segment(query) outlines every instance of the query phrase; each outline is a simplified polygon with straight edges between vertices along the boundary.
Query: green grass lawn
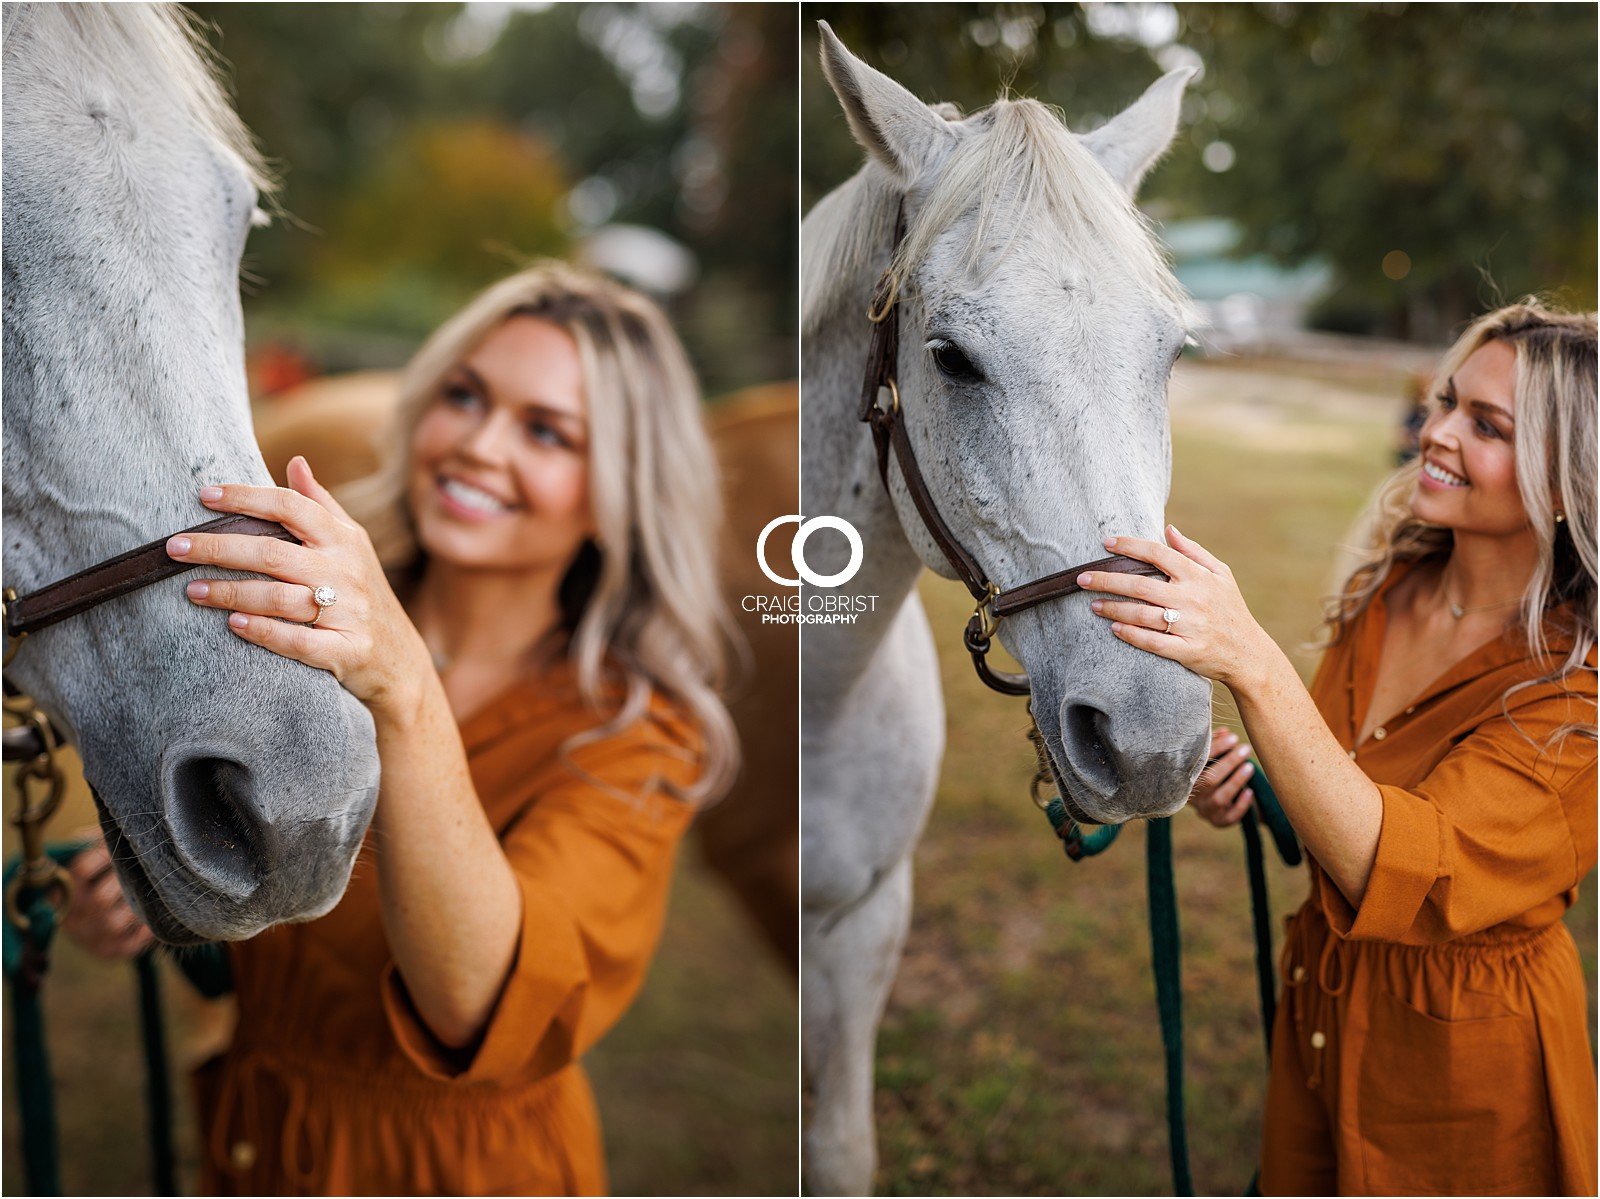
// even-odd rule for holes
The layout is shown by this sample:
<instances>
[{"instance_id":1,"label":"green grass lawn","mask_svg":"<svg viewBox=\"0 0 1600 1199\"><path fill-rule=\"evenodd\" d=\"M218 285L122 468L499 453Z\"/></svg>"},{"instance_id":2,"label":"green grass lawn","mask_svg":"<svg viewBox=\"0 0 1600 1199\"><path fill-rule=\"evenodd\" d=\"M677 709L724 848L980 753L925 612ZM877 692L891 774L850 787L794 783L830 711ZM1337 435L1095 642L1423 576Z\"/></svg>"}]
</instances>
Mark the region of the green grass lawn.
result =
<instances>
[{"instance_id":1,"label":"green grass lawn","mask_svg":"<svg viewBox=\"0 0 1600 1199\"><path fill-rule=\"evenodd\" d=\"M1145 917L1142 825L1129 826L1110 853L1072 865L1026 794L1032 766L1025 701L995 695L977 681L958 637L971 604L961 587L927 576L921 586L939 645L947 697L949 746L934 816L917 855L917 893L911 937L879 1041L877 1113L881 1160L878 1188L888 1194L1170 1194L1162 1067ZM1231 564L1258 618L1309 676L1320 598L1329 587L1334 550L1389 465L1397 403L1391 380L1186 365L1174 387L1174 474L1169 519ZM1265 1079L1242 839L1181 813L1174 828L1182 923L1189 1140L1196 1187L1201 1194L1242 1194L1255 1166ZM1570 920L1594 990L1595 890L1591 877ZM1277 919L1301 903L1307 881L1273 860L1270 882ZM1218 702L1219 723L1229 723L1231 705Z\"/></svg>"}]
</instances>

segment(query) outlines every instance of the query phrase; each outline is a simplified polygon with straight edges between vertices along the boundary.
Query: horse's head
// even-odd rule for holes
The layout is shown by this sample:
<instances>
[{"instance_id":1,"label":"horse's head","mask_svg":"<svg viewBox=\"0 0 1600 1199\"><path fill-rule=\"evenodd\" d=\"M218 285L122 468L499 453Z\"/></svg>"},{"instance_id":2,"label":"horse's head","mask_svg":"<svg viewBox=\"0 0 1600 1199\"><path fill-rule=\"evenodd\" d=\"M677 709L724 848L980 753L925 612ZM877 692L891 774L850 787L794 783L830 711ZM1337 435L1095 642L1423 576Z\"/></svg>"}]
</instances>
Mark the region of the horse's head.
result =
<instances>
[{"instance_id":1,"label":"horse's head","mask_svg":"<svg viewBox=\"0 0 1600 1199\"><path fill-rule=\"evenodd\" d=\"M195 494L205 482L271 482L253 439L244 377L237 272L262 176L246 137L173 10L131 5L7 8L4 37L4 583L22 594L120 552L212 517ZM157 934L172 942L248 937L270 923L320 915L341 896L377 796L377 763L370 716L329 676L231 637L220 614L186 602L183 574L41 631L23 643L7 674L55 718L79 748L123 886Z\"/></svg>"},{"instance_id":2,"label":"horse's head","mask_svg":"<svg viewBox=\"0 0 1600 1199\"><path fill-rule=\"evenodd\" d=\"M1050 109L1033 100L1002 100L963 120L948 105L931 108L853 56L822 26L823 67L869 160L861 178L864 195L875 196L878 245L897 204L904 203L907 230L893 266L901 304L899 386L909 438L944 519L993 580L1005 589L1101 556L1108 533L1161 539L1171 463L1166 397L1168 377L1186 338L1187 301L1132 201L1137 184L1173 136L1187 70L1166 74L1131 107L1092 134L1075 136ZM1169 814L1183 804L1208 745L1210 685L1178 666L1119 642L1079 595L1048 602L1003 622L999 636L1032 679L1032 710L1074 815L1103 822ZM894 471L891 490L904 532L928 568L954 577Z\"/></svg>"}]
</instances>

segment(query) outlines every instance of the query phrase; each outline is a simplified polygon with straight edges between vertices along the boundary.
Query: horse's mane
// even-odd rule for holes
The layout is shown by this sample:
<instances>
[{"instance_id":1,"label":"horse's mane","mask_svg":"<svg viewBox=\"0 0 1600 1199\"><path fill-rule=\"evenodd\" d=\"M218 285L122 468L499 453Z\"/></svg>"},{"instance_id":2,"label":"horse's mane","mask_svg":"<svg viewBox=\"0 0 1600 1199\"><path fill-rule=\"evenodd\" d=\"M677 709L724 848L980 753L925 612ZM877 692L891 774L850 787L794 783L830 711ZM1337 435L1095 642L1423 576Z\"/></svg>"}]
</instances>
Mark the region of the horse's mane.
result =
<instances>
[{"instance_id":1,"label":"horse's mane","mask_svg":"<svg viewBox=\"0 0 1600 1199\"><path fill-rule=\"evenodd\" d=\"M910 225L893 268L897 284L921 268L938 239L953 223L976 208L976 224L962 269L975 273L986 257L991 265L1003 257L1021 230L1052 225L1064 235L1066 253L1073 262L1114 263L1171 308L1175 317L1187 325L1192 316L1190 299L1173 274L1146 217L1067 127L1060 112L1032 99L999 99L967 121L979 131L958 140L936 185ZM870 164L815 207L803 263L803 311L809 332L862 273L882 269L871 257L884 252L899 195L886 169Z\"/></svg>"},{"instance_id":2,"label":"horse's mane","mask_svg":"<svg viewBox=\"0 0 1600 1199\"><path fill-rule=\"evenodd\" d=\"M6 5L4 32L8 60L15 39L24 38L30 67L53 79L69 79L88 71L107 83L157 87L177 100L207 135L240 159L253 186L264 195L276 189L276 181L249 130L235 112L221 80L221 65L204 35L200 20L175 4L53 4ZM7 60L6 69L20 65ZM59 56L52 62L45 55Z\"/></svg>"}]
</instances>

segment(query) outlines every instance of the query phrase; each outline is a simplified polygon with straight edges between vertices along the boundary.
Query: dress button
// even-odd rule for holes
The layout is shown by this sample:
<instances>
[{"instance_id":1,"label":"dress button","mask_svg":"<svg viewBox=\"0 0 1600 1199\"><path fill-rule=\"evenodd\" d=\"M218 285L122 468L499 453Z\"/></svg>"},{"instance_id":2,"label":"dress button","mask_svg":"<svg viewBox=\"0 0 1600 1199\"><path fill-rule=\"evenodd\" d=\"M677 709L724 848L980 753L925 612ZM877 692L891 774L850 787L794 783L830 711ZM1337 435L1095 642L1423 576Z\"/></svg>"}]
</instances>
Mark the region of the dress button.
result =
<instances>
[{"instance_id":1,"label":"dress button","mask_svg":"<svg viewBox=\"0 0 1600 1199\"><path fill-rule=\"evenodd\" d=\"M1387 735L1385 727L1380 726L1373 731L1372 736L1374 740L1383 740Z\"/></svg>"},{"instance_id":2,"label":"dress button","mask_svg":"<svg viewBox=\"0 0 1600 1199\"><path fill-rule=\"evenodd\" d=\"M1307 973L1306 968L1302 965L1297 965L1293 968L1292 975L1293 981L1297 983L1302 982L1305 978Z\"/></svg>"},{"instance_id":3,"label":"dress button","mask_svg":"<svg viewBox=\"0 0 1600 1199\"><path fill-rule=\"evenodd\" d=\"M1358 755L1357 754L1357 750L1352 748L1349 752L1349 758L1352 760L1356 760Z\"/></svg>"},{"instance_id":4,"label":"dress button","mask_svg":"<svg viewBox=\"0 0 1600 1199\"><path fill-rule=\"evenodd\" d=\"M1323 1049L1326 1045L1327 1039L1325 1035L1322 1031L1318 1030L1313 1032L1310 1039L1310 1043L1313 1048L1319 1050Z\"/></svg>"},{"instance_id":5,"label":"dress button","mask_svg":"<svg viewBox=\"0 0 1600 1199\"><path fill-rule=\"evenodd\" d=\"M230 1159L233 1166L239 1171L249 1171L257 1159L257 1150L253 1143L246 1141L239 1141L232 1145L230 1151Z\"/></svg>"}]
</instances>

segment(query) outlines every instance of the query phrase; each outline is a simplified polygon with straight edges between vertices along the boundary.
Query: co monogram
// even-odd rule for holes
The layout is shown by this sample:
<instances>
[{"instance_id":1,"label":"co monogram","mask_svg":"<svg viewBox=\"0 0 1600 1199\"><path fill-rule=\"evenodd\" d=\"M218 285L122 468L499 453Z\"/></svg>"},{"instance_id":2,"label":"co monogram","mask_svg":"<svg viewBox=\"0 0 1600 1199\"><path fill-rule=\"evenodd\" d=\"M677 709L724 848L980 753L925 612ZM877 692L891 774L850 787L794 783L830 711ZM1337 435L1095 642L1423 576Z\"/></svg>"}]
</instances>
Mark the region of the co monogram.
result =
<instances>
[{"instance_id":1,"label":"co monogram","mask_svg":"<svg viewBox=\"0 0 1600 1199\"><path fill-rule=\"evenodd\" d=\"M857 530L848 522L836 516L825 515L804 519L799 514L789 514L773 519L761 530L756 547L756 559L766 578L782 586L799 587L803 581L817 587L837 587L849 581L857 572L863 560L863 543ZM850 556L846 567L835 574L821 575L809 569L804 556L804 546L811 534L822 528L836 529L846 537L850 545ZM768 566L765 556L765 545L773 529L790 523L799 525L791 549L793 567L798 577L783 577Z\"/></svg>"}]
</instances>

